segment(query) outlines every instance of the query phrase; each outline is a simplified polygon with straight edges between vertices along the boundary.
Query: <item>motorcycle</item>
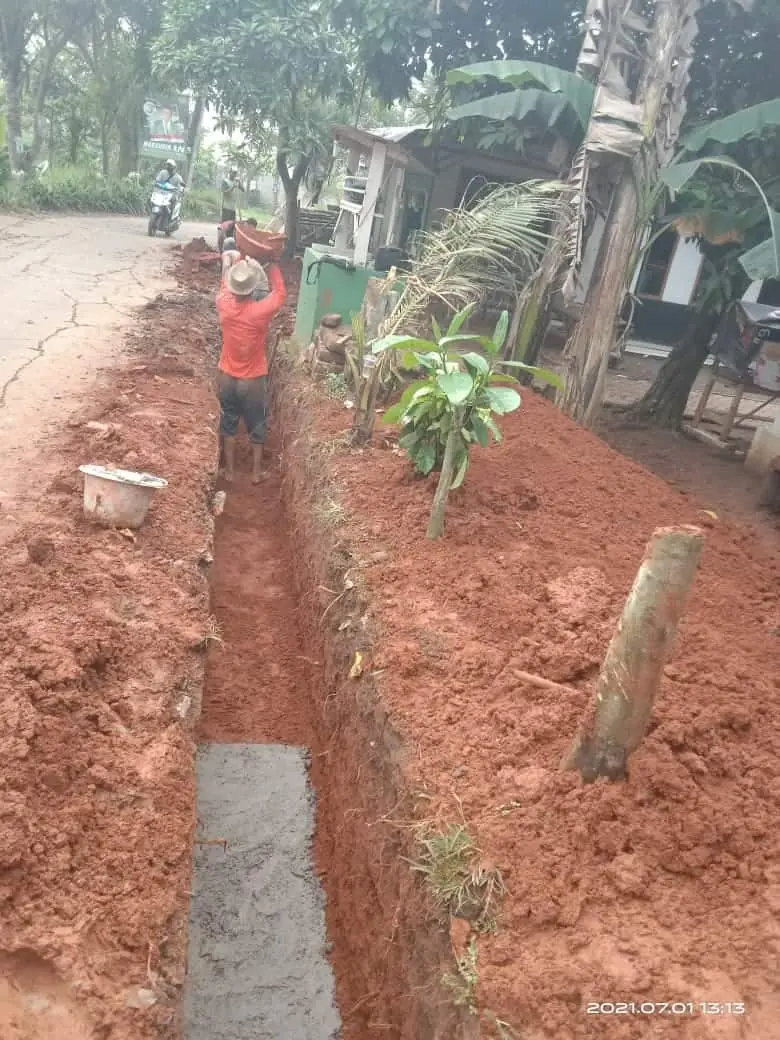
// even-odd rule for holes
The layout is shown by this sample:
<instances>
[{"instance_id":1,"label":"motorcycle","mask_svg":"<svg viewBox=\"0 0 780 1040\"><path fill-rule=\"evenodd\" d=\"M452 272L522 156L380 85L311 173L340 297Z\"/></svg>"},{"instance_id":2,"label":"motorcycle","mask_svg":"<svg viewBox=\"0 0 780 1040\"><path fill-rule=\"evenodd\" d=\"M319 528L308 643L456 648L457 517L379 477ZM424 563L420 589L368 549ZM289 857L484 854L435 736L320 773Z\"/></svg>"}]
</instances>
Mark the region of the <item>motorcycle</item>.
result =
<instances>
[{"instance_id":1,"label":"motorcycle","mask_svg":"<svg viewBox=\"0 0 780 1040\"><path fill-rule=\"evenodd\" d=\"M182 190L163 184L155 184L150 198L150 214L148 224L148 233L150 237L154 237L157 231L162 231L168 238L181 224Z\"/></svg>"}]
</instances>

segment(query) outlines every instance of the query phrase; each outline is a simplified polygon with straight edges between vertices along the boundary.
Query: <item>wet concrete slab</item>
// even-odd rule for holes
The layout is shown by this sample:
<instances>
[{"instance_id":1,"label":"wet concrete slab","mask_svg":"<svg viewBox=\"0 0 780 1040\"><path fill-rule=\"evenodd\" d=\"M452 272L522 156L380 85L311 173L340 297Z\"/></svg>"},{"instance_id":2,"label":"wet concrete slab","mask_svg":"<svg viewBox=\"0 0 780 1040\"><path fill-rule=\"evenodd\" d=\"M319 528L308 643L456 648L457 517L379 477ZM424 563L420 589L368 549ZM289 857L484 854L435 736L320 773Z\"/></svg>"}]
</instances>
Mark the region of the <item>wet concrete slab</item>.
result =
<instances>
[{"instance_id":1,"label":"wet concrete slab","mask_svg":"<svg viewBox=\"0 0 780 1040\"><path fill-rule=\"evenodd\" d=\"M184 998L184 1040L335 1040L340 1031L333 976L325 954L324 896L314 871L311 850L314 828L314 796L308 781L306 749L248 744L210 745L200 747L197 760L197 812L199 824L195 849L187 979Z\"/></svg>"}]
</instances>

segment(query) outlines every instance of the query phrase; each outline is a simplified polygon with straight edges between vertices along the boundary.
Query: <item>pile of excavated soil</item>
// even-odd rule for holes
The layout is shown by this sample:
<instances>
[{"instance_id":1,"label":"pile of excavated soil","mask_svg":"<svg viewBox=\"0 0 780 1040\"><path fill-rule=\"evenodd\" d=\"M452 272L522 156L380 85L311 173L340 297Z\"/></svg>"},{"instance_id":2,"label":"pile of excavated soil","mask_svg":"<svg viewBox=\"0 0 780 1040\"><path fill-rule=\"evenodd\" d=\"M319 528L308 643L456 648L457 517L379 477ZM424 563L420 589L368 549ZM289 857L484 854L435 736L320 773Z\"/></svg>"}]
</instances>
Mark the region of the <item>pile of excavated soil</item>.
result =
<instances>
[{"instance_id":1,"label":"pile of excavated soil","mask_svg":"<svg viewBox=\"0 0 780 1040\"><path fill-rule=\"evenodd\" d=\"M149 304L138 328L133 361L125 371L108 375L106 384L58 446L62 475L40 495L39 521L2 546L3 580L0 595L0 960L0 1036L5 1040L143 1040L177 1036L176 1005L184 972L193 814L193 721L199 707L208 601L203 571L210 528L206 474L216 466L215 412L204 367L206 304L192 298ZM167 479L170 487L157 494L146 522L135 535L102 529L83 519L78 465L87 462L150 471Z\"/></svg>"},{"instance_id":2,"label":"pile of excavated soil","mask_svg":"<svg viewBox=\"0 0 780 1040\"><path fill-rule=\"evenodd\" d=\"M346 660L341 685L342 723L326 753L334 758L352 741L352 762L341 762L341 783L357 808L340 812L335 848L360 859L352 880L341 885L329 920L365 927L383 960L416 940L397 926L409 907L392 901L382 881L395 868L387 846L416 819L468 824L487 863L499 866L508 890L495 934L478 935L478 1004L526 1040L630 1039L644 1037L767 1039L780 1022L780 868L777 823L780 806L780 551L726 521L709 528L701 567L646 740L631 760L628 782L587 785L559 767L589 703L596 674L649 537L657 526L703 521L698 505L571 423L529 391L520 412L504 420L505 443L475 452L465 487L451 496L445 539L430 544L424 534L435 485L411 477L407 461L381 441L362 453L344 453L332 438L349 420L326 401L315 407L331 497L347 511L339 529L352 577L366 583L369 609L355 638L376 684L379 708L373 709L360 691L350 694ZM388 979L373 988L366 973L373 949L355 932L351 958L337 962L342 1007L356 1005L345 1021L345 1037L365 1037L389 1023L388 1035L413 1036L399 1025L399 992ZM413 819L387 810L387 798L370 787L390 760L393 731L400 737L404 796L416 795ZM376 716L376 737L361 746L348 713ZM573 687L571 693L546 691L523 680L524 671ZM302 392L295 378L281 396L292 415ZM288 429L290 466L306 451ZM691 1005L672 1012L669 1001Z\"/></svg>"}]
</instances>

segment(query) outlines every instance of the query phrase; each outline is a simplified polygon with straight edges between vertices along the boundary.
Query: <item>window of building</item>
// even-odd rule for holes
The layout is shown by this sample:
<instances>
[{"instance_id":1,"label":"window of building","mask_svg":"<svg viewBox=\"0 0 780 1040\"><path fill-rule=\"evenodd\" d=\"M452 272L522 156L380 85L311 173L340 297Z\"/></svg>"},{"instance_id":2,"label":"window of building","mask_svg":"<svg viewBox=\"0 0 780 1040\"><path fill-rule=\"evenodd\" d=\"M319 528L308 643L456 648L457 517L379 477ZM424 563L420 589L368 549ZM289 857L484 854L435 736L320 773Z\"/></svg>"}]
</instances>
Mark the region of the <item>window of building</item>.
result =
<instances>
[{"instance_id":1,"label":"window of building","mask_svg":"<svg viewBox=\"0 0 780 1040\"><path fill-rule=\"evenodd\" d=\"M674 253L679 238L675 231L669 230L660 235L653 243L646 257L636 289L637 295L658 298L662 297Z\"/></svg>"}]
</instances>

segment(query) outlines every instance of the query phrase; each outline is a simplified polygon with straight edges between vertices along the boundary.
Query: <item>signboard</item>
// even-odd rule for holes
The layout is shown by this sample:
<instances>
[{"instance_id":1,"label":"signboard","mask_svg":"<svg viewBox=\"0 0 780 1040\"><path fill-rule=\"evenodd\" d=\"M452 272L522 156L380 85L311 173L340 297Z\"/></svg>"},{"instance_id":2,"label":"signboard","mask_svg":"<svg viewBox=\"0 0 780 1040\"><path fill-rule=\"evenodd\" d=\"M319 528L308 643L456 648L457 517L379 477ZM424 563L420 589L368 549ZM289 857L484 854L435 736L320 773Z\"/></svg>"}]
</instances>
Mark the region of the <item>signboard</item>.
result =
<instances>
[{"instance_id":1,"label":"signboard","mask_svg":"<svg viewBox=\"0 0 780 1040\"><path fill-rule=\"evenodd\" d=\"M186 157L190 115L189 108L189 98L182 95L174 97L147 97L143 105L144 131L141 154L148 157L171 158L179 159Z\"/></svg>"}]
</instances>

